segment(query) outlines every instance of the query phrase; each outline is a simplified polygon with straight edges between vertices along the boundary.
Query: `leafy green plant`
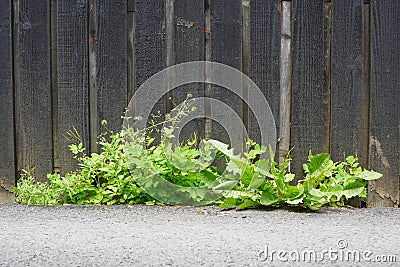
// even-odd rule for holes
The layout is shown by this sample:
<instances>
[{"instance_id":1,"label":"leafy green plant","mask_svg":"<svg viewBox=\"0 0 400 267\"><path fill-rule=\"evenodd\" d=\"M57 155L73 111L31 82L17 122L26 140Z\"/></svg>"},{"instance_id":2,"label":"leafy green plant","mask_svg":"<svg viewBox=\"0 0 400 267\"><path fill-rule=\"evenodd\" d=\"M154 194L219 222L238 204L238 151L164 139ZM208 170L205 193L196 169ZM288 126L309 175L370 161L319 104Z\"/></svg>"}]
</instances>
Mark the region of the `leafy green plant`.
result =
<instances>
[{"instance_id":1,"label":"leafy green plant","mask_svg":"<svg viewBox=\"0 0 400 267\"><path fill-rule=\"evenodd\" d=\"M240 175L240 180L236 187L232 190L223 191L225 198L220 207L226 207L235 206L239 209L257 206L274 206L278 207L287 206L298 206L305 207L312 210L317 210L324 205L338 206L343 205L345 200L356 196L366 198L366 186L368 181L378 179L382 176L380 173L363 169L359 166L358 159L353 156L348 156L344 162L333 162L330 158L330 154L323 153L313 156L310 151L308 159L309 163L302 165L306 174L305 179L298 181L297 185L292 185L295 175L288 171L291 158L287 157L281 165L274 161L274 154L271 147L269 149L269 161L263 159L255 160L257 155L262 154L267 150L251 141L248 142L248 152L241 155L237 155L233 154L233 150L229 150L228 146L215 140L209 140L213 145L227 157L227 170Z\"/></svg>"},{"instance_id":2,"label":"leafy green plant","mask_svg":"<svg viewBox=\"0 0 400 267\"><path fill-rule=\"evenodd\" d=\"M30 172L25 170L14 191L17 203L36 205L41 204L55 205L60 204L83 204L88 205L109 204L163 204L152 197L165 200L168 196L172 203L182 204L182 199L189 199L190 203L201 204L212 195L221 198L214 203L223 207L236 207L240 209L261 206L281 207L286 206L298 206L317 211L323 205L342 206L345 200L356 196L366 198L366 185L369 180L379 179L382 175L376 172L360 168L357 157L349 156L342 162L333 162L328 154L324 153L313 155L310 151L307 164L302 165L306 176L294 183L295 175L288 170L292 159L288 155L282 164L275 163L272 148L267 149L251 140L247 140L245 151L236 152L227 145L216 140L199 140L195 133L184 143L174 143L175 133L179 126L179 122L193 110L188 95L187 99L166 116L166 120L160 122L160 115L153 116L150 125L143 129L135 129L134 125L116 133L109 130L100 136L98 143L101 149L100 153L86 154L85 149L76 130L69 132L72 142L70 150L80 165L79 169L63 176L57 173L47 174L48 183L37 183ZM226 159L226 166L224 172L210 164L214 155ZM178 194L171 196L168 188L160 183L177 185ZM156 143L154 135L161 135L161 140ZM149 195L147 189L153 190L156 194Z\"/></svg>"},{"instance_id":3,"label":"leafy green plant","mask_svg":"<svg viewBox=\"0 0 400 267\"><path fill-rule=\"evenodd\" d=\"M88 204L138 204L143 203L152 204L161 202L155 200L138 186L137 180L152 177L155 173L159 174L166 180L184 187L196 187L204 185L215 180L220 171L216 168L205 163L211 160L211 146L202 141L206 145L202 150L195 147L200 142L195 135L184 144L172 146L173 133L181 119L185 117L192 109L187 99L173 114L167 117L166 121L159 123L154 122L148 127L142 130L134 130L130 128L116 133L109 131L99 137L98 143L101 148L101 152L87 155L78 133L74 130L69 132L70 139L77 142L70 145L70 150L79 163L81 169L63 176L56 173L47 175L48 183L37 183L28 171L19 181L15 190L17 203L28 204ZM163 139L161 143L153 144L154 139L150 135L155 131L162 131ZM168 124L160 130L159 126ZM103 122L105 127L107 122Z\"/></svg>"}]
</instances>

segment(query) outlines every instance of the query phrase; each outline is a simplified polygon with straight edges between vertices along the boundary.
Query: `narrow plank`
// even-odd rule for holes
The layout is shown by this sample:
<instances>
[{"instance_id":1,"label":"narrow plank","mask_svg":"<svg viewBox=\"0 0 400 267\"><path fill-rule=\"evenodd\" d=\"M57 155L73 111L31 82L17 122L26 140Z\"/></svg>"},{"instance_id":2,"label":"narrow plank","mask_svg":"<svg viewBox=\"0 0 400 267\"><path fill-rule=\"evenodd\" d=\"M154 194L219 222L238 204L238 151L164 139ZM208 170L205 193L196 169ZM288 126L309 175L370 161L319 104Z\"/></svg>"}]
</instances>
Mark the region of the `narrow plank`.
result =
<instances>
[{"instance_id":1,"label":"narrow plank","mask_svg":"<svg viewBox=\"0 0 400 267\"><path fill-rule=\"evenodd\" d=\"M76 2L65 0L58 0L57 35L57 51L58 59L57 63L58 73L58 124L59 152L60 172L65 173L77 169L77 162L73 159L68 147L70 143L66 137L67 131L75 128L80 135L82 141L88 152L90 139L89 134L89 110L88 99L89 95L88 74L88 5L86 1Z\"/></svg>"},{"instance_id":2,"label":"narrow plank","mask_svg":"<svg viewBox=\"0 0 400 267\"><path fill-rule=\"evenodd\" d=\"M98 94L97 83L98 79L97 62L97 50L96 48L98 41L97 42L98 26L97 20L98 14L98 0L89 0L88 29L88 38L89 42L88 47L88 53L89 81L89 104L88 102L89 110L89 114L90 152L98 152L97 138L100 134L98 124Z\"/></svg>"},{"instance_id":3,"label":"narrow plank","mask_svg":"<svg viewBox=\"0 0 400 267\"><path fill-rule=\"evenodd\" d=\"M57 11L58 7L57 4L57 0L51 0L50 3L50 34L51 64L51 74L52 108L52 120L53 154L53 171L58 173L60 171L59 154L59 145L58 122L58 75L57 50Z\"/></svg>"},{"instance_id":4,"label":"narrow plank","mask_svg":"<svg viewBox=\"0 0 400 267\"><path fill-rule=\"evenodd\" d=\"M333 10L332 27L332 56L331 60L332 64L331 85L331 118L332 122L331 129L331 155L333 160L343 160L345 156L357 154L362 161L366 155L361 155L363 112L362 108L364 100L363 97L363 42L362 10L363 0L357 0L349 1L345 0L335 0L332 6Z\"/></svg>"},{"instance_id":5,"label":"narrow plank","mask_svg":"<svg viewBox=\"0 0 400 267\"><path fill-rule=\"evenodd\" d=\"M292 14L291 9L291 1L283 1L281 4L281 42L280 65L280 86L279 119L279 143L278 141L279 148L278 159L280 164L283 164L290 150L290 127L291 105L291 89L292 85L291 81L292 65L292 37L291 18Z\"/></svg>"},{"instance_id":6,"label":"narrow plank","mask_svg":"<svg viewBox=\"0 0 400 267\"><path fill-rule=\"evenodd\" d=\"M136 31L135 35L136 63L136 82L137 88L149 78L166 67L166 40L165 7L165 1L153 0L136 0ZM134 105L142 105L152 110L153 115L160 111L161 114L165 114L167 101L165 96L159 96L152 92L148 92L148 99L139 99L140 103L131 103ZM153 100L160 97L162 98L154 105Z\"/></svg>"},{"instance_id":7,"label":"narrow plank","mask_svg":"<svg viewBox=\"0 0 400 267\"><path fill-rule=\"evenodd\" d=\"M398 74L400 70L400 38L398 34L398 30L400 26L400 21L398 18L398 11L400 7L400 2L396 1L382 0L371 0L372 10L372 58L371 93L371 111L370 134L370 167L377 171L383 173L382 178L369 184L368 206L373 207L399 207L399 192L400 162L399 158L400 138L400 109L399 105L400 95L400 91L398 87L400 83L400 78Z\"/></svg>"},{"instance_id":8,"label":"narrow plank","mask_svg":"<svg viewBox=\"0 0 400 267\"><path fill-rule=\"evenodd\" d=\"M0 129L0 140L3 140L0 144L0 193L0 203L13 195L8 191L13 188L15 184L15 168L14 133L14 123L13 90L13 53L12 24L12 5L10 0L1 0L0 3L1 8L0 11L0 82L0 111L0 125L3 125Z\"/></svg>"},{"instance_id":9,"label":"narrow plank","mask_svg":"<svg viewBox=\"0 0 400 267\"><path fill-rule=\"evenodd\" d=\"M331 70L330 74L331 82L331 121L330 142L331 156L334 161L344 160L347 155L357 155L364 168L366 165L368 155L363 149L363 143L369 140L362 140L367 136L363 134L363 126L368 118L365 114L364 106L369 104L367 94L364 93L364 77L365 73L363 63L363 0L355 0L351 1L339 0L335 0L332 6L333 17L331 21L332 27L331 64ZM350 205L361 207L361 199L352 199L349 203Z\"/></svg>"},{"instance_id":10,"label":"narrow plank","mask_svg":"<svg viewBox=\"0 0 400 267\"><path fill-rule=\"evenodd\" d=\"M222 0L220 1L211 1L211 61L222 63L237 69L241 71L242 63L241 44L242 36L241 9L242 5L241 1L236 1ZM220 101L231 107L236 112L241 119L242 117L242 99L230 91L224 88L216 86L212 86L211 91L211 97ZM228 134L233 135L237 135L237 133L227 133L220 123L213 121L212 128L212 138L219 140L226 143L230 143ZM235 123L231 121L232 117L224 117L224 123L232 124ZM218 113L219 107L211 106L212 113Z\"/></svg>"},{"instance_id":11,"label":"narrow plank","mask_svg":"<svg viewBox=\"0 0 400 267\"><path fill-rule=\"evenodd\" d=\"M25 169L34 167L37 180L46 181L46 173L52 172L53 168L52 129L51 96L50 32L49 2L36 0L32 1L22 0L16 3L15 13L17 41L14 48L18 51L15 69L16 67L16 120L17 170Z\"/></svg>"},{"instance_id":12,"label":"narrow plank","mask_svg":"<svg viewBox=\"0 0 400 267\"><path fill-rule=\"evenodd\" d=\"M127 50L128 72L127 84L128 90L127 95L127 99L129 102L135 92L136 84L136 69L135 65L136 61L135 46L135 39L136 17L136 9L134 0L128 0L127 27L127 35L128 41L127 39L128 45Z\"/></svg>"},{"instance_id":13,"label":"narrow plank","mask_svg":"<svg viewBox=\"0 0 400 267\"><path fill-rule=\"evenodd\" d=\"M322 152L329 153L330 151L330 142L331 123L332 125L331 116L331 101L332 67L332 5L331 0L324 0L324 51L325 55L324 70L324 79L323 102L323 109L324 121L322 145Z\"/></svg>"},{"instance_id":14,"label":"narrow plank","mask_svg":"<svg viewBox=\"0 0 400 267\"><path fill-rule=\"evenodd\" d=\"M127 82L127 0L121 0L111 1L105 0L98 0L96 4L96 24L96 52L95 54L96 58L95 62L96 66L96 83L95 83L97 95L97 133L101 134L107 129L102 126L102 120L107 120L107 128L114 131L120 130L122 126L122 117L127 106L128 99L127 98L128 93ZM91 136L92 139L97 136Z\"/></svg>"},{"instance_id":15,"label":"narrow plank","mask_svg":"<svg viewBox=\"0 0 400 267\"><path fill-rule=\"evenodd\" d=\"M251 44L250 49L251 53L250 64L250 77L257 85L264 94L273 113L277 129L279 133L280 80L280 53L281 49L280 28L280 4L276 1L270 0L266 1L260 0L255 1L250 1L250 23ZM249 125L249 135L255 141L260 142L260 131L254 115L250 112Z\"/></svg>"},{"instance_id":16,"label":"narrow plank","mask_svg":"<svg viewBox=\"0 0 400 267\"><path fill-rule=\"evenodd\" d=\"M291 120L292 126L291 135L292 157L295 159L292 165L292 169L297 175L298 180L302 174L302 164L306 162L309 149L314 153L321 153L322 147L324 117L323 112L324 72L324 12L323 1L301 0L297 0L293 2L293 15L292 19L293 27L293 68L292 91L292 113Z\"/></svg>"},{"instance_id":17,"label":"narrow plank","mask_svg":"<svg viewBox=\"0 0 400 267\"><path fill-rule=\"evenodd\" d=\"M174 4L174 48L175 64L187 62L204 60L204 5L203 1L176 0ZM173 89L172 96L175 104L177 105L187 98L187 94L191 94L193 99L197 97L204 97L204 85L200 83L196 84L189 84ZM179 141L182 142L188 139L193 132L196 132L198 136L204 138L204 119L194 119L184 126L180 133ZM202 103L196 103L193 105L199 105ZM203 108L199 106L198 108Z\"/></svg>"}]
</instances>

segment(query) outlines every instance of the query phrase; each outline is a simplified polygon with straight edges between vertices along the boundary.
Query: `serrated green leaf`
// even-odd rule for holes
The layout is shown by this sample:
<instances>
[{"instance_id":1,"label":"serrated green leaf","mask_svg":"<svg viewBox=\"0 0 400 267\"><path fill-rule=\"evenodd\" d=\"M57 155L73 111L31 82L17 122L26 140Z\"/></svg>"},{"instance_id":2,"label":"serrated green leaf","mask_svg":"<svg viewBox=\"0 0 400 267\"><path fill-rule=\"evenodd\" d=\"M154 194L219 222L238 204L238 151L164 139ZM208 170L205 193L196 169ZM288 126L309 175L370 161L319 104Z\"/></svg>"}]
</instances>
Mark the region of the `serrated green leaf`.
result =
<instances>
[{"instance_id":1,"label":"serrated green leaf","mask_svg":"<svg viewBox=\"0 0 400 267\"><path fill-rule=\"evenodd\" d=\"M322 153L314 156L310 155L309 158L309 163L304 166L303 165L304 170L308 173L309 177L309 178L313 180L313 182L318 182L324 175L333 165L333 163L330 159L330 155L326 153Z\"/></svg>"},{"instance_id":2,"label":"serrated green leaf","mask_svg":"<svg viewBox=\"0 0 400 267\"><path fill-rule=\"evenodd\" d=\"M266 186L266 190L263 191L261 195L260 202L261 204L266 206L271 205L279 201L280 199L276 194L273 189L273 188L268 186L267 188Z\"/></svg>"}]
</instances>

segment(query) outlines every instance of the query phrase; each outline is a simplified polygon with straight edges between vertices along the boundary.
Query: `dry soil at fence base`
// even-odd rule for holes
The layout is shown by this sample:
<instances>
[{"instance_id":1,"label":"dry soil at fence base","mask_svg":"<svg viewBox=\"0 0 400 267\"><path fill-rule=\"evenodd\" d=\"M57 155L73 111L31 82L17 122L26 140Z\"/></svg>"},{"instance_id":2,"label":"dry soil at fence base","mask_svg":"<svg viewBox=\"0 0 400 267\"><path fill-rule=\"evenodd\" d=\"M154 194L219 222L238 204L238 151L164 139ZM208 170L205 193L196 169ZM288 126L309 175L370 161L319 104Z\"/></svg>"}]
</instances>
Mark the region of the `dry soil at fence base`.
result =
<instances>
[{"instance_id":1,"label":"dry soil at fence base","mask_svg":"<svg viewBox=\"0 0 400 267\"><path fill-rule=\"evenodd\" d=\"M349 250L372 251L374 255L389 255L397 254L397 260L400 261L399 236L400 209L370 209L348 210L325 208L316 213L302 213L285 210L272 210L221 211L218 207L195 208L189 207L129 206L94 207L72 206L46 207L13 205L0 205L0 232L1 236L0 249L0 266L121 266L125 265L134 266L261 266L289 266L277 260L262 262L257 255L260 250L265 250L267 245L269 250L302 251L309 249L319 252L330 248L337 249L337 241L342 238L347 242ZM323 261L325 266L347 266L340 262ZM293 266L320 266L321 263L304 264L299 262ZM352 262L348 266L366 266L365 262L356 263ZM378 265L374 263L369 266L388 266L388 264Z\"/></svg>"}]
</instances>

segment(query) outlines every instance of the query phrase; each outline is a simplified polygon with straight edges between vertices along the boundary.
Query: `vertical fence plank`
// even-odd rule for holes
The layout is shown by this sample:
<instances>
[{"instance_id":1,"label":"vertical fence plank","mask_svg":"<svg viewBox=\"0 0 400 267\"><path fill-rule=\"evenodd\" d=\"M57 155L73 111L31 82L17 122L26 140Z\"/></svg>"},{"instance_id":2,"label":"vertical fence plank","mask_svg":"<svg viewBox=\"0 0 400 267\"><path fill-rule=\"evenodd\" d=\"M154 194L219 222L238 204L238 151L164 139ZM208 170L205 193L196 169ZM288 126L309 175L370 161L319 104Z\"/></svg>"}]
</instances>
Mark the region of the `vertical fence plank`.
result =
<instances>
[{"instance_id":1,"label":"vertical fence plank","mask_svg":"<svg viewBox=\"0 0 400 267\"><path fill-rule=\"evenodd\" d=\"M97 11L96 14L96 55L96 87L97 96L91 95L90 97L97 97L97 133L100 134L105 131L101 124L103 120L107 120L107 128L116 131L121 129L122 123L122 119L127 103L127 31L127 4L126 0L116 0L112 1L104 0L99 0L96 4ZM91 138L96 138L96 136L91 136Z\"/></svg>"},{"instance_id":2,"label":"vertical fence plank","mask_svg":"<svg viewBox=\"0 0 400 267\"><path fill-rule=\"evenodd\" d=\"M46 173L52 172L52 153L52 117L51 104L50 41L50 16L49 3L46 1L33 1L21 0L16 2L15 17L16 21L17 35L15 47L18 51L16 55L16 110L17 158L18 170L24 168L35 167L35 174L38 180L42 181L46 180Z\"/></svg>"},{"instance_id":3,"label":"vertical fence plank","mask_svg":"<svg viewBox=\"0 0 400 267\"><path fill-rule=\"evenodd\" d=\"M136 31L135 35L136 41L135 45L136 51L136 82L138 87L153 75L162 70L166 67L166 36L165 13L165 1L155 0L136 0ZM166 107L166 97L164 96L155 106L150 106L154 103L146 103L146 99L140 100L140 103L132 103L138 105L145 105L152 109L152 113L162 112L160 113L165 115ZM153 92L148 92L150 100L156 98Z\"/></svg>"},{"instance_id":4,"label":"vertical fence plank","mask_svg":"<svg viewBox=\"0 0 400 267\"><path fill-rule=\"evenodd\" d=\"M322 151L323 129L323 111L324 73L324 16L323 1L301 0L293 1L293 28L294 32L293 47L293 68L292 91L292 114L291 121L292 125L291 138L291 144L293 148L292 155L297 161L293 161L292 170L298 174L297 177L302 173L302 163L306 161L307 155L310 149L314 153L318 153Z\"/></svg>"},{"instance_id":5,"label":"vertical fence plank","mask_svg":"<svg viewBox=\"0 0 400 267\"><path fill-rule=\"evenodd\" d=\"M174 24L175 32L174 36L175 64L179 64L184 62L199 61L204 60L204 5L203 1L176 0L174 10ZM177 105L183 101L187 96L188 93L192 94L192 98L204 96L204 85L200 83L195 84L188 84L174 89L172 96L174 101ZM204 138L204 119L195 119L188 123L180 133L180 137L179 138L181 142L187 140L192 132L196 132L198 136ZM195 102L194 105L202 103L200 102Z\"/></svg>"},{"instance_id":6,"label":"vertical fence plank","mask_svg":"<svg viewBox=\"0 0 400 267\"><path fill-rule=\"evenodd\" d=\"M279 5L278 1L270 0L256 0L254 1L250 0L250 32L251 36L250 40L251 44L250 51L251 55L250 66L250 77L262 91L269 104L274 116L275 122L279 122L279 77L280 73L279 69L280 47L280 18ZM258 125L253 114L250 114L249 123L249 137L258 142L261 142Z\"/></svg>"},{"instance_id":7,"label":"vertical fence plank","mask_svg":"<svg viewBox=\"0 0 400 267\"><path fill-rule=\"evenodd\" d=\"M242 32L241 13L242 1L237 1L222 0L218 1L211 1L211 61L222 63L230 66L239 70L241 70L241 48ZM242 119L242 100L232 92L217 86L212 86L211 93L211 97L220 101L231 107L237 114ZM226 143L230 143L228 134L218 122L212 122L212 137ZM212 113L218 113L218 107L213 106L211 107ZM226 117L224 119L228 124L231 118ZM232 135L233 133L228 133Z\"/></svg>"},{"instance_id":8,"label":"vertical fence plank","mask_svg":"<svg viewBox=\"0 0 400 267\"><path fill-rule=\"evenodd\" d=\"M128 73L127 84L128 90L127 95L127 99L129 102L135 92L136 84L136 68L135 64L136 60L135 56L135 39L136 17L136 6L134 0L127 0L127 7L128 11L127 16L127 45L128 45L127 49Z\"/></svg>"},{"instance_id":9,"label":"vertical fence plank","mask_svg":"<svg viewBox=\"0 0 400 267\"><path fill-rule=\"evenodd\" d=\"M14 187L15 183L14 132L14 128L13 83L13 66L12 61L13 57L12 52L12 5L10 0L1 0L0 3L1 8L0 11L0 91L0 125L3 125L0 129L0 182L0 202L5 201L12 196L8 191Z\"/></svg>"},{"instance_id":10,"label":"vertical fence plank","mask_svg":"<svg viewBox=\"0 0 400 267\"><path fill-rule=\"evenodd\" d=\"M88 5L86 1L79 1L59 0L58 3L57 51L58 57L57 65L58 69L58 125L59 147L59 155L60 169L62 173L68 172L76 169L77 163L68 149L69 142L66 137L66 132L74 128L77 130L85 147L89 148L90 137L89 134L89 119L88 114L89 110L88 101L88 11Z\"/></svg>"},{"instance_id":11,"label":"vertical fence plank","mask_svg":"<svg viewBox=\"0 0 400 267\"><path fill-rule=\"evenodd\" d=\"M371 168L383 173L383 177L376 181L372 181L369 186L368 204L372 207L392 206L399 206L399 188L400 166L399 152L400 144L400 108L399 104L400 94L399 86L400 82L400 38L397 31L400 27L400 21L398 17L398 10L400 10L400 2L396 1L382 0L371 0L372 8L372 48L371 103L370 140L370 160Z\"/></svg>"},{"instance_id":12,"label":"vertical fence plank","mask_svg":"<svg viewBox=\"0 0 400 267\"><path fill-rule=\"evenodd\" d=\"M358 154L361 161L366 155L361 154L362 121L363 117L362 111L363 103L363 74L362 13L362 0L335 0L332 4L333 11L332 26L332 72L331 77L332 81L331 86L331 116L332 120L331 131L331 151L332 159L337 160L343 160L345 156Z\"/></svg>"},{"instance_id":13,"label":"vertical fence plank","mask_svg":"<svg viewBox=\"0 0 400 267\"><path fill-rule=\"evenodd\" d=\"M278 155L279 163L283 164L290 150L290 134L291 100L291 90L292 58L292 38L291 15L292 15L291 8L291 1L282 1L281 8L281 42L280 65L280 83L279 128L278 127L279 135L279 151Z\"/></svg>"}]
</instances>

